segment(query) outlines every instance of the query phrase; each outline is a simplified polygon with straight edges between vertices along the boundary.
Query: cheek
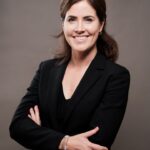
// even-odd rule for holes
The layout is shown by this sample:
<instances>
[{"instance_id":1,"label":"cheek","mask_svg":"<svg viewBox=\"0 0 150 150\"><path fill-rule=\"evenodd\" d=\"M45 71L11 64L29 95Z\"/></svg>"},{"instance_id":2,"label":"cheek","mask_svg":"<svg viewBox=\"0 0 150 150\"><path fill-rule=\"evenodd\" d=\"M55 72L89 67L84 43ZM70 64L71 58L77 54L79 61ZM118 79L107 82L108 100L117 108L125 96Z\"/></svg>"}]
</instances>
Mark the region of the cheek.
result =
<instances>
[{"instance_id":1,"label":"cheek","mask_svg":"<svg viewBox=\"0 0 150 150\"><path fill-rule=\"evenodd\" d=\"M63 31L66 36L70 35L71 34L73 30L71 26L65 25L63 27Z\"/></svg>"},{"instance_id":2,"label":"cheek","mask_svg":"<svg viewBox=\"0 0 150 150\"><path fill-rule=\"evenodd\" d=\"M94 35L100 34L99 33L100 30L98 26L91 26L89 27L88 28L89 33L93 34Z\"/></svg>"},{"instance_id":3,"label":"cheek","mask_svg":"<svg viewBox=\"0 0 150 150\"><path fill-rule=\"evenodd\" d=\"M71 28L67 26L64 26L63 29L64 36L69 45L71 44L71 40L72 32Z\"/></svg>"}]
</instances>

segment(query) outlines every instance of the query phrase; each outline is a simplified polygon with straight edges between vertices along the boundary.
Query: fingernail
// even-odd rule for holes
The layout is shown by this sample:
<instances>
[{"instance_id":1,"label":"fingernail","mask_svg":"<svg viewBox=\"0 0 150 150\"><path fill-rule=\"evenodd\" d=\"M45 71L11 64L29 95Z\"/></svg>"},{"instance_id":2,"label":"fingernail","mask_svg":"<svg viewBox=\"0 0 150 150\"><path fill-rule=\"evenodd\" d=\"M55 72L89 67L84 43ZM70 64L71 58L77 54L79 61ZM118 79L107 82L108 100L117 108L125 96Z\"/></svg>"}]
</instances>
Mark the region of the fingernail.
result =
<instances>
[{"instance_id":1,"label":"fingernail","mask_svg":"<svg viewBox=\"0 0 150 150\"><path fill-rule=\"evenodd\" d=\"M96 129L98 130L99 128L97 125Z\"/></svg>"}]
</instances>

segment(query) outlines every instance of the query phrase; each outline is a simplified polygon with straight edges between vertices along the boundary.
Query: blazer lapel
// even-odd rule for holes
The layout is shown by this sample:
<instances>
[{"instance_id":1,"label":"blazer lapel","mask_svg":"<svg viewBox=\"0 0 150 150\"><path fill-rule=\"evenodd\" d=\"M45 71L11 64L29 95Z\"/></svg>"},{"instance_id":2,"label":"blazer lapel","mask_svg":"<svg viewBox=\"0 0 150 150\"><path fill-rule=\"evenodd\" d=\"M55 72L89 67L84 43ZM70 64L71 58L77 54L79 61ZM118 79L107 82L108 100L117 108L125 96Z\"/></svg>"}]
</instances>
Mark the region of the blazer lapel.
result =
<instances>
[{"instance_id":1,"label":"blazer lapel","mask_svg":"<svg viewBox=\"0 0 150 150\"><path fill-rule=\"evenodd\" d=\"M103 72L105 63L105 58L98 53L97 54L91 63L89 67L85 73L79 84L74 93L71 100L72 101L72 105L69 107L68 114L67 112L64 122L64 126L66 122L67 124L68 119L70 118L72 113L75 108L76 106L77 108L78 103L83 100L82 98L88 91L96 82L101 76Z\"/></svg>"},{"instance_id":2,"label":"blazer lapel","mask_svg":"<svg viewBox=\"0 0 150 150\"><path fill-rule=\"evenodd\" d=\"M56 117L57 111L57 104L58 96L60 88L62 81L63 76L67 65L67 63L63 63L65 64L57 65L51 69L49 77L49 81L48 83L50 88L48 92L48 105L50 114L48 115L50 115L50 119L53 127L58 128L59 128L59 125L57 121L57 115Z\"/></svg>"}]
</instances>

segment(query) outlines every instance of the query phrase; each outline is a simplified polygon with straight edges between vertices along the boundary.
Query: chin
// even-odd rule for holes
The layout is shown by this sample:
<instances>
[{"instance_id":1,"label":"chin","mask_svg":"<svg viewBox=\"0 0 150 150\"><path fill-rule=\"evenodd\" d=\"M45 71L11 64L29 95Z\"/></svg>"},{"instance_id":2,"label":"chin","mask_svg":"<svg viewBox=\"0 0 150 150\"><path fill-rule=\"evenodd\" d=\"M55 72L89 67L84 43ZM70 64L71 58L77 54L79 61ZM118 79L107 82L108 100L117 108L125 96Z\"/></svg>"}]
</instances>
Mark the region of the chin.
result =
<instances>
[{"instance_id":1,"label":"chin","mask_svg":"<svg viewBox=\"0 0 150 150\"><path fill-rule=\"evenodd\" d=\"M93 50L95 45L87 46L83 45L85 46L73 46L72 49L73 51L78 52L88 52Z\"/></svg>"},{"instance_id":2,"label":"chin","mask_svg":"<svg viewBox=\"0 0 150 150\"><path fill-rule=\"evenodd\" d=\"M73 48L72 50L76 52L85 52L89 50L88 48L77 48L79 49Z\"/></svg>"},{"instance_id":3,"label":"chin","mask_svg":"<svg viewBox=\"0 0 150 150\"><path fill-rule=\"evenodd\" d=\"M83 52L88 50L89 49L91 48L89 46L81 45L75 45L77 46L72 46L72 49L75 51L82 51L80 52L84 51Z\"/></svg>"}]
</instances>

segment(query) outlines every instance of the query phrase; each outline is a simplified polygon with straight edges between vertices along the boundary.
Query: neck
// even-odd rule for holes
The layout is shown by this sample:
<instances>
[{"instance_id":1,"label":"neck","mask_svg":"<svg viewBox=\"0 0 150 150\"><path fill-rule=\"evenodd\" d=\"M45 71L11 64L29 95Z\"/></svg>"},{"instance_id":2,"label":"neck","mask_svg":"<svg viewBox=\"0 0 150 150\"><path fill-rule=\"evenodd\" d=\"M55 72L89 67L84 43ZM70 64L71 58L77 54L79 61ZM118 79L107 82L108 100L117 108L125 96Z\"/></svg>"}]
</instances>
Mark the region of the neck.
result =
<instances>
[{"instance_id":1,"label":"neck","mask_svg":"<svg viewBox=\"0 0 150 150\"><path fill-rule=\"evenodd\" d=\"M94 58L97 52L97 49L95 49L91 51L82 52L72 51L72 54L70 64L75 66L78 67L84 66L88 66Z\"/></svg>"}]
</instances>

